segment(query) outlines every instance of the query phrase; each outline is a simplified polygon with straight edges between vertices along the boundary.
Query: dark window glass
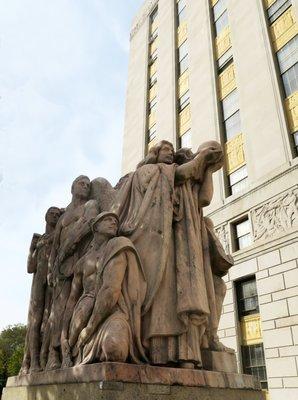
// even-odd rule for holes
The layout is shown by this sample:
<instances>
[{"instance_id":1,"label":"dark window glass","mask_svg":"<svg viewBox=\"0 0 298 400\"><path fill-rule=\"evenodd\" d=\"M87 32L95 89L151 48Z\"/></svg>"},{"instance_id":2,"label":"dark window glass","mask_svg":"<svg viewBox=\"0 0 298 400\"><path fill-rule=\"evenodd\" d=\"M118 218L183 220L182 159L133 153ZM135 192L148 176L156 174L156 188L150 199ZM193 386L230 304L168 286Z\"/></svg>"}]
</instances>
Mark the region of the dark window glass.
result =
<instances>
[{"instance_id":1,"label":"dark window glass","mask_svg":"<svg viewBox=\"0 0 298 400\"><path fill-rule=\"evenodd\" d=\"M188 55L186 56L179 62L178 69L178 75L180 76L188 69L189 65L189 60Z\"/></svg>"},{"instance_id":2,"label":"dark window glass","mask_svg":"<svg viewBox=\"0 0 298 400\"><path fill-rule=\"evenodd\" d=\"M243 373L255 376L260 381L262 389L268 389L266 369L264 351L263 344L255 344L257 345L246 346L242 346L242 351Z\"/></svg>"},{"instance_id":3,"label":"dark window glass","mask_svg":"<svg viewBox=\"0 0 298 400\"><path fill-rule=\"evenodd\" d=\"M225 121L224 120L224 124L226 137L227 142L229 140L238 134L242 133L241 132L241 127L240 112L238 109L238 111Z\"/></svg>"},{"instance_id":4,"label":"dark window glass","mask_svg":"<svg viewBox=\"0 0 298 400\"><path fill-rule=\"evenodd\" d=\"M288 97L292 94L298 90L298 63L297 63L283 74L282 73L282 78L285 92L285 96Z\"/></svg>"},{"instance_id":5,"label":"dark window glass","mask_svg":"<svg viewBox=\"0 0 298 400\"><path fill-rule=\"evenodd\" d=\"M295 132L293 135L295 147L296 149L296 155L298 155L298 132Z\"/></svg>"},{"instance_id":6,"label":"dark window glass","mask_svg":"<svg viewBox=\"0 0 298 400\"><path fill-rule=\"evenodd\" d=\"M231 173L229 176L229 185L231 194L236 194L242 192L247 187L248 181L247 166L246 168L246 165Z\"/></svg>"},{"instance_id":7,"label":"dark window glass","mask_svg":"<svg viewBox=\"0 0 298 400\"><path fill-rule=\"evenodd\" d=\"M180 61L188 55L188 44L186 40L178 49L178 57L179 61Z\"/></svg>"},{"instance_id":8,"label":"dark window glass","mask_svg":"<svg viewBox=\"0 0 298 400\"><path fill-rule=\"evenodd\" d=\"M232 62L233 58L232 47L226 51L218 60L217 62L219 70L219 73L221 73L224 69L226 67Z\"/></svg>"},{"instance_id":9,"label":"dark window glass","mask_svg":"<svg viewBox=\"0 0 298 400\"><path fill-rule=\"evenodd\" d=\"M156 134L156 125L153 125L148 131L148 142L151 142L154 138L155 140Z\"/></svg>"},{"instance_id":10,"label":"dark window glass","mask_svg":"<svg viewBox=\"0 0 298 400\"><path fill-rule=\"evenodd\" d=\"M271 24L279 18L291 5L291 1L289 0L277 0L269 7L268 12L269 21Z\"/></svg>"},{"instance_id":11,"label":"dark window glass","mask_svg":"<svg viewBox=\"0 0 298 400\"><path fill-rule=\"evenodd\" d=\"M153 23L157 17L158 15L158 7L156 7L152 13L151 12L150 19L151 23Z\"/></svg>"},{"instance_id":12,"label":"dark window glass","mask_svg":"<svg viewBox=\"0 0 298 400\"><path fill-rule=\"evenodd\" d=\"M217 21L222 14L223 14L226 9L226 0L220 0L214 5L213 9L214 21Z\"/></svg>"},{"instance_id":13,"label":"dark window glass","mask_svg":"<svg viewBox=\"0 0 298 400\"><path fill-rule=\"evenodd\" d=\"M215 27L216 35L217 36L222 32L224 28L228 26L229 23L228 18L227 11L225 11L215 23Z\"/></svg>"},{"instance_id":14,"label":"dark window glass","mask_svg":"<svg viewBox=\"0 0 298 400\"><path fill-rule=\"evenodd\" d=\"M244 281L236 282L236 288L238 308L239 320L244 316L259 313L259 307L257 291L256 282L255 278Z\"/></svg>"},{"instance_id":15,"label":"dark window glass","mask_svg":"<svg viewBox=\"0 0 298 400\"><path fill-rule=\"evenodd\" d=\"M180 112L189 104L190 100L190 93L188 90L186 93L179 98L179 112Z\"/></svg>"},{"instance_id":16,"label":"dark window glass","mask_svg":"<svg viewBox=\"0 0 298 400\"><path fill-rule=\"evenodd\" d=\"M180 138L180 148L192 148L191 135L191 130L188 130L187 132L183 134Z\"/></svg>"}]
</instances>

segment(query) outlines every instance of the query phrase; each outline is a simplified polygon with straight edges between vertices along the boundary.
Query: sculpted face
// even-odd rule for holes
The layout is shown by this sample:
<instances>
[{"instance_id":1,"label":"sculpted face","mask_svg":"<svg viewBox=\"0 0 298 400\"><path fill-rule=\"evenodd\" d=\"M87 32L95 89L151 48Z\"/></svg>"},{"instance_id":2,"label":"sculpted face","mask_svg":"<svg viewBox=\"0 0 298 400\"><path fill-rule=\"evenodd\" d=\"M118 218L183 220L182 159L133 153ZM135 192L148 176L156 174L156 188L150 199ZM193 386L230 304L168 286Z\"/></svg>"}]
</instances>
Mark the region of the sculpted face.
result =
<instances>
[{"instance_id":1,"label":"sculpted face","mask_svg":"<svg viewBox=\"0 0 298 400\"><path fill-rule=\"evenodd\" d=\"M90 180L87 178L82 178L74 182L72 189L72 194L76 197L86 199L89 197L90 189L91 183L90 185Z\"/></svg>"},{"instance_id":2,"label":"sculpted face","mask_svg":"<svg viewBox=\"0 0 298 400\"><path fill-rule=\"evenodd\" d=\"M61 215L61 210L58 208L53 207L49 209L46 214L46 218L45 218L47 223L52 226L56 226L57 223Z\"/></svg>"},{"instance_id":3,"label":"sculpted face","mask_svg":"<svg viewBox=\"0 0 298 400\"><path fill-rule=\"evenodd\" d=\"M118 227L118 221L114 216L110 215L108 215L95 224L94 228L95 232L105 235L109 237L114 237L117 235Z\"/></svg>"},{"instance_id":4,"label":"sculpted face","mask_svg":"<svg viewBox=\"0 0 298 400\"><path fill-rule=\"evenodd\" d=\"M160 163L172 164L174 160L174 151L173 147L169 144L163 144L162 147L159 152L157 162Z\"/></svg>"}]
</instances>

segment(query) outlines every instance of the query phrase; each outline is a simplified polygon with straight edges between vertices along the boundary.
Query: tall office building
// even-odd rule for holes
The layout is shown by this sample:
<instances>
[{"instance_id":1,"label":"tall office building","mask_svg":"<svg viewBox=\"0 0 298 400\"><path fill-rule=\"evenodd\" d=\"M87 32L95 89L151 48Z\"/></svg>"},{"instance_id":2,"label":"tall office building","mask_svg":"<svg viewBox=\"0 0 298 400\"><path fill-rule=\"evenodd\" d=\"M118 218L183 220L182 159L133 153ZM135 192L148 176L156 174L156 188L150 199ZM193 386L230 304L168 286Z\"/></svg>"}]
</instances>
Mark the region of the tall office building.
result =
<instances>
[{"instance_id":1,"label":"tall office building","mask_svg":"<svg viewBox=\"0 0 298 400\"><path fill-rule=\"evenodd\" d=\"M235 264L226 278L227 291L219 334L223 343L236 349L240 371L258 376L264 389L268 389L271 400L280 400L284 395L289 400L298 399L298 219L298 0L147 0L134 20L132 29L123 154L123 174L133 170L154 144L163 139L171 141L176 148L190 147L195 151L202 142L212 140L221 142L225 150L225 168L214 176L214 198L211 206L204 211L212 219L223 245L234 256Z\"/></svg>"}]
</instances>

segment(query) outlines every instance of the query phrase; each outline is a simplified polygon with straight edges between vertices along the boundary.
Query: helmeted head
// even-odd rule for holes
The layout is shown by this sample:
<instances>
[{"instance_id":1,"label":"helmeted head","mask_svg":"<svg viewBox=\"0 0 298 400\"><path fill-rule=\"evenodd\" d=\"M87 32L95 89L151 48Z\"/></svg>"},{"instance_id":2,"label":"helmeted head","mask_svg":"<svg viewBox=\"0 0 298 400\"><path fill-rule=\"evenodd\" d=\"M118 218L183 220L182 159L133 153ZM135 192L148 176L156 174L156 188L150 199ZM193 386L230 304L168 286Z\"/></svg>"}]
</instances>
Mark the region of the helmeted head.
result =
<instances>
[{"instance_id":1,"label":"helmeted head","mask_svg":"<svg viewBox=\"0 0 298 400\"><path fill-rule=\"evenodd\" d=\"M51 226L55 227L59 219L63 212L62 211L60 208L56 207L53 206L48 209L45 216L46 223L50 225Z\"/></svg>"},{"instance_id":2,"label":"helmeted head","mask_svg":"<svg viewBox=\"0 0 298 400\"><path fill-rule=\"evenodd\" d=\"M80 175L73 181L71 189L71 192L74 197L76 197L84 199L88 199L88 198L90 194L91 184L90 180L87 176L81 175Z\"/></svg>"},{"instance_id":3,"label":"helmeted head","mask_svg":"<svg viewBox=\"0 0 298 400\"><path fill-rule=\"evenodd\" d=\"M119 221L118 215L112 212L106 211L101 213L95 218L91 221L91 229L93 233L94 234L98 233L99 234L110 237L114 237L116 236L118 231Z\"/></svg>"},{"instance_id":4,"label":"helmeted head","mask_svg":"<svg viewBox=\"0 0 298 400\"><path fill-rule=\"evenodd\" d=\"M174 160L174 155L175 153L173 145L170 141L163 140L157 144L156 145L151 147L147 155L144 160L143 160L138 164L137 168L139 168L144 165L151 164L164 163L169 164L173 164Z\"/></svg>"}]
</instances>

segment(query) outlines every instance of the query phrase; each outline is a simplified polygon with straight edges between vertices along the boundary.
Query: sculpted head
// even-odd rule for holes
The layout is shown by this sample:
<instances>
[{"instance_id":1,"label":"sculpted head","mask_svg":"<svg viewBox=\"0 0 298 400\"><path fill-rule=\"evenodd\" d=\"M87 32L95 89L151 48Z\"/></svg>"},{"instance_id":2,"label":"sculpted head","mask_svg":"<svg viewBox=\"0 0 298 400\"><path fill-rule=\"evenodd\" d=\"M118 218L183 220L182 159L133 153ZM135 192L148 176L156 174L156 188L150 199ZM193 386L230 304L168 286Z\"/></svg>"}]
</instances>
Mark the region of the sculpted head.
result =
<instances>
[{"instance_id":1,"label":"sculpted head","mask_svg":"<svg viewBox=\"0 0 298 400\"><path fill-rule=\"evenodd\" d=\"M174 161L174 153L175 155L173 144L168 141L164 140L163 140L157 144L150 149L147 156L146 155L145 159L138 164L138 168L139 168L144 165L161 163L172 164Z\"/></svg>"},{"instance_id":2,"label":"sculpted head","mask_svg":"<svg viewBox=\"0 0 298 400\"><path fill-rule=\"evenodd\" d=\"M92 221L91 226L92 231L95 237L99 235L104 236L110 238L114 237L117 235L119 223L118 217L115 213L109 212L102 212Z\"/></svg>"},{"instance_id":3,"label":"sculpted head","mask_svg":"<svg viewBox=\"0 0 298 400\"><path fill-rule=\"evenodd\" d=\"M73 197L84 199L88 199L90 192L91 184L90 180L87 176L81 175L74 180L72 184L71 191Z\"/></svg>"},{"instance_id":4,"label":"sculpted head","mask_svg":"<svg viewBox=\"0 0 298 400\"><path fill-rule=\"evenodd\" d=\"M55 227L62 213L61 209L57 207L50 207L47 211L45 217L46 222L49 226L54 227Z\"/></svg>"}]
</instances>

